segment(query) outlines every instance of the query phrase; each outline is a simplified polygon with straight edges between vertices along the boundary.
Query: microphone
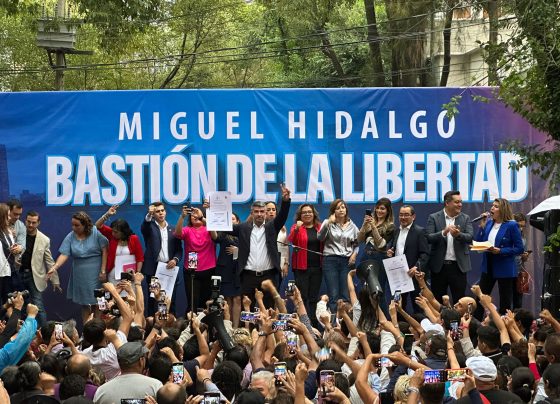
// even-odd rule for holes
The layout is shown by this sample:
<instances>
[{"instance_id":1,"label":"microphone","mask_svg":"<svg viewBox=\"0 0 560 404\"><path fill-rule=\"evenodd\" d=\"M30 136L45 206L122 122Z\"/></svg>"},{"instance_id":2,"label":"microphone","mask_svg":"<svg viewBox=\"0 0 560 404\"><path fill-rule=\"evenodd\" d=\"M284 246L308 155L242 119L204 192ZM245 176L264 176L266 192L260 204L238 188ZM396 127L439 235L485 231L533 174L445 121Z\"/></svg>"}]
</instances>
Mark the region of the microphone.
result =
<instances>
[{"instance_id":1,"label":"microphone","mask_svg":"<svg viewBox=\"0 0 560 404\"><path fill-rule=\"evenodd\" d=\"M483 212L482 214L475 218L471 220L471 223L475 223L480 221L486 218L490 215L490 212Z\"/></svg>"}]
</instances>

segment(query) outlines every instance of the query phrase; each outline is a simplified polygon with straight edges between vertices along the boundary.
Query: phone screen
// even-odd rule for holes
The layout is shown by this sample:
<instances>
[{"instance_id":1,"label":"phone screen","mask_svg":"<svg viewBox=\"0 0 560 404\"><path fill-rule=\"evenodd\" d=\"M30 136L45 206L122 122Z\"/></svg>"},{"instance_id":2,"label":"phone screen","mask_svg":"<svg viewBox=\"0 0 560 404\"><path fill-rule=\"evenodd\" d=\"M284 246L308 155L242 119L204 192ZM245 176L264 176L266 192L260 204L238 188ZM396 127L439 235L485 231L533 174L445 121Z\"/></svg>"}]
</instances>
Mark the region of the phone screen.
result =
<instances>
[{"instance_id":1,"label":"phone screen","mask_svg":"<svg viewBox=\"0 0 560 404\"><path fill-rule=\"evenodd\" d=\"M158 311L160 314L160 318L164 320L167 319L167 306L165 302L158 302Z\"/></svg>"},{"instance_id":2,"label":"phone screen","mask_svg":"<svg viewBox=\"0 0 560 404\"><path fill-rule=\"evenodd\" d=\"M63 327L61 323L57 323L56 322L54 331L55 333L55 337L57 340L61 340L63 337Z\"/></svg>"},{"instance_id":3,"label":"phone screen","mask_svg":"<svg viewBox=\"0 0 560 404\"><path fill-rule=\"evenodd\" d=\"M296 334L292 332L286 332L286 336L287 344L289 351L292 354L296 352L298 338Z\"/></svg>"},{"instance_id":4,"label":"phone screen","mask_svg":"<svg viewBox=\"0 0 560 404\"><path fill-rule=\"evenodd\" d=\"M282 376L285 377L287 373L287 367L285 362L276 362L275 365L274 372L275 384L280 385L281 383L279 378Z\"/></svg>"},{"instance_id":5,"label":"phone screen","mask_svg":"<svg viewBox=\"0 0 560 404\"><path fill-rule=\"evenodd\" d=\"M459 322L457 321L451 321L450 324L450 331L453 341L457 341L461 339L462 335L461 336L462 333L460 329L459 328Z\"/></svg>"},{"instance_id":6,"label":"phone screen","mask_svg":"<svg viewBox=\"0 0 560 404\"><path fill-rule=\"evenodd\" d=\"M240 317L241 321L253 322L254 320L254 313L247 311L242 311Z\"/></svg>"},{"instance_id":7,"label":"phone screen","mask_svg":"<svg viewBox=\"0 0 560 404\"><path fill-rule=\"evenodd\" d=\"M295 281L290 280L287 285L286 294L288 296L292 296L294 295L295 287L296 286Z\"/></svg>"},{"instance_id":8,"label":"phone screen","mask_svg":"<svg viewBox=\"0 0 560 404\"><path fill-rule=\"evenodd\" d=\"M329 393L334 391L335 389L335 376L334 371L330 370L324 370L320 372L320 379L321 393L324 397L325 396Z\"/></svg>"},{"instance_id":9,"label":"phone screen","mask_svg":"<svg viewBox=\"0 0 560 404\"><path fill-rule=\"evenodd\" d=\"M159 279L156 277L152 277L150 281L150 288L149 286L150 292L154 292L157 287L159 283Z\"/></svg>"},{"instance_id":10,"label":"phone screen","mask_svg":"<svg viewBox=\"0 0 560 404\"><path fill-rule=\"evenodd\" d=\"M403 348L408 356L409 355L410 355L412 349L413 341L414 343L414 338L413 334L405 334L404 337Z\"/></svg>"},{"instance_id":11,"label":"phone screen","mask_svg":"<svg viewBox=\"0 0 560 404\"><path fill-rule=\"evenodd\" d=\"M389 358L385 357L381 357L380 360L380 367L390 367L394 366L394 364Z\"/></svg>"},{"instance_id":12,"label":"phone screen","mask_svg":"<svg viewBox=\"0 0 560 404\"><path fill-rule=\"evenodd\" d=\"M183 363L179 362L173 364L172 372L173 378L173 383L179 384L182 383L184 375L184 370Z\"/></svg>"},{"instance_id":13,"label":"phone screen","mask_svg":"<svg viewBox=\"0 0 560 404\"><path fill-rule=\"evenodd\" d=\"M395 302L400 302L401 298L401 291L399 290L395 290L394 298L393 298Z\"/></svg>"},{"instance_id":14,"label":"phone screen","mask_svg":"<svg viewBox=\"0 0 560 404\"><path fill-rule=\"evenodd\" d=\"M448 369L447 372L447 380L450 381L464 381L466 376L466 369Z\"/></svg>"},{"instance_id":15,"label":"phone screen","mask_svg":"<svg viewBox=\"0 0 560 404\"><path fill-rule=\"evenodd\" d=\"M220 404L220 393L208 392L206 393L204 393L204 399L203 403L206 404Z\"/></svg>"},{"instance_id":16,"label":"phone screen","mask_svg":"<svg viewBox=\"0 0 560 404\"><path fill-rule=\"evenodd\" d=\"M442 371L440 370L424 370L424 383L427 384L437 383L444 382L445 377L442 377Z\"/></svg>"},{"instance_id":17,"label":"phone screen","mask_svg":"<svg viewBox=\"0 0 560 404\"><path fill-rule=\"evenodd\" d=\"M277 320L273 322L272 326L272 330L275 331L285 331L287 328L287 321L285 320Z\"/></svg>"},{"instance_id":18,"label":"phone screen","mask_svg":"<svg viewBox=\"0 0 560 404\"><path fill-rule=\"evenodd\" d=\"M189 252L188 257L188 269L195 270L197 269L198 265L198 254L195 252Z\"/></svg>"},{"instance_id":19,"label":"phone screen","mask_svg":"<svg viewBox=\"0 0 560 404\"><path fill-rule=\"evenodd\" d=\"M106 301L104 297L98 297L97 300L97 304L100 311L103 311L107 309L107 305Z\"/></svg>"},{"instance_id":20,"label":"phone screen","mask_svg":"<svg viewBox=\"0 0 560 404\"><path fill-rule=\"evenodd\" d=\"M128 398L126 399L121 399L121 404L145 404L147 400L143 399L132 398Z\"/></svg>"}]
</instances>

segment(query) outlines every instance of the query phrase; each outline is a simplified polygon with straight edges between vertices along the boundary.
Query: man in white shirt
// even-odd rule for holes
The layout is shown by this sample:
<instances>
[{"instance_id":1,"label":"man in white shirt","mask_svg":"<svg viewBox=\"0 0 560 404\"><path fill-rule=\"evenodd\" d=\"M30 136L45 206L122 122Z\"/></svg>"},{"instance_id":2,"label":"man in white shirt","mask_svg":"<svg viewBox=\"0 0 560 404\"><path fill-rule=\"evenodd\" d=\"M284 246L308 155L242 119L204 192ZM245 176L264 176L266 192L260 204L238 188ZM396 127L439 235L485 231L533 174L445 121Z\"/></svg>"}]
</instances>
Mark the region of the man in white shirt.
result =
<instances>
[{"instance_id":1,"label":"man in white shirt","mask_svg":"<svg viewBox=\"0 0 560 404\"><path fill-rule=\"evenodd\" d=\"M388 257L405 255L409 269L408 274L413 280L415 290L409 293L405 293L401 295L403 300L402 302L403 308L406 307L406 302L407 296L410 296L412 306L415 312L421 311L414 301L419 294L420 290L414 275L416 271L426 272L427 266L429 247L423 228L415 224L415 212L413 207L409 205L403 205L400 210L399 215L399 221L400 225L395 232L395 236L389 247L387 254Z\"/></svg>"},{"instance_id":2,"label":"man in white shirt","mask_svg":"<svg viewBox=\"0 0 560 404\"><path fill-rule=\"evenodd\" d=\"M429 216L426 228L426 235L431 248L428 266L432 274L437 275L431 277L431 288L434 295L441 303L441 296L447 295L449 287L454 304L465 296L467 283L467 272L471 271L470 253L469 246L472 242L473 234L473 228L469 216L462 212L462 198L459 191L448 191L444 196L444 209L434 213Z\"/></svg>"},{"instance_id":3,"label":"man in white shirt","mask_svg":"<svg viewBox=\"0 0 560 404\"><path fill-rule=\"evenodd\" d=\"M118 331L107 329L104 321L100 319L93 319L89 321L84 325L83 336L85 341L89 342L92 345L81 352L90 359L92 366L100 368L105 375L107 380L111 380L120 374L121 369L117 360L117 351L120 346L127 342L127 338L133 318L132 312L127 303L123 300L113 284L109 282L102 285L104 289L110 292L111 296L118 308L122 317Z\"/></svg>"},{"instance_id":4,"label":"man in white shirt","mask_svg":"<svg viewBox=\"0 0 560 404\"><path fill-rule=\"evenodd\" d=\"M262 281L270 279L276 285L281 268L277 242L278 234L286 222L290 207L290 190L282 185L282 201L279 212L273 220L266 222L266 206L264 202L256 201L252 204L251 213L252 220L233 226L232 234L239 238L238 267L242 281L242 294L248 296L254 304L255 288L261 290ZM266 292L263 299L266 307L273 307L274 297Z\"/></svg>"},{"instance_id":5,"label":"man in white shirt","mask_svg":"<svg viewBox=\"0 0 560 404\"><path fill-rule=\"evenodd\" d=\"M142 272L146 277L147 286L149 285L152 278L155 274L159 263L165 263L167 268L170 269L178 265L183 253L182 245L180 239L174 237L175 228L166 222L166 211L163 202L155 202L149 206L148 212L141 226L141 231L145 245L144 263L142 267ZM178 275L175 285L170 311L175 313L175 291L180 280ZM154 308L148 304L147 315L154 315ZM147 304L150 299L146 299Z\"/></svg>"}]
</instances>

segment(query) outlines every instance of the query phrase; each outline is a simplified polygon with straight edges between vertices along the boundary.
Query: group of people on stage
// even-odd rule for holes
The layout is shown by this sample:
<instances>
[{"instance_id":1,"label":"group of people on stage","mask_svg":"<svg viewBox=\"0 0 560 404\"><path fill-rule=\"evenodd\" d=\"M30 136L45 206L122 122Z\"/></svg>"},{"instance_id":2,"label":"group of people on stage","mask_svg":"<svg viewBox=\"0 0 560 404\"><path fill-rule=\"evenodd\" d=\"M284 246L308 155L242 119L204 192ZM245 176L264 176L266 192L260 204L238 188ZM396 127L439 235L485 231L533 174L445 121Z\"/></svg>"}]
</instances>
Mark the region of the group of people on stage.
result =
<instances>
[{"instance_id":1,"label":"group of people on stage","mask_svg":"<svg viewBox=\"0 0 560 404\"><path fill-rule=\"evenodd\" d=\"M560 322L546 309L537 316L520 307L521 301L514 281L528 257L523 236L524 215L514 215L507 199L495 199L489 212L474 220L463 212L460 192L446 192L442 209L429 215L425 229L417 224L414 206L402 205L396 215L390 201L383 197L365 214L360 228L349 217L349 206L341 199L334 200L322 221L314 205L305 203L296 208L293 225L286 227L291 204L289 189L282 187L281 203L255 201L246 221L234 214L232 231L215 232L207 229L204 207L183 206L175 223L169 223L164 203L151 203L136 235L127 221L119 217L119 206L112 206L97 220L80 211L71 216L72 231L65 237L53 258L49 238L40 231L40 213L33 211L25 212L20 202L0 203L0 321L0 359L0 402L52 402L109 404L234 403L309 404L410 403L551 403L560 397ZM47 321L42 294L49 282L60 292L59 272L68 261L72 262L66 296L82 307L82 331L72 318L63 322ZM415 291L394 296L382 264L383 259L404 256ZM177 307L154 278L163 270L176 271L181 265L189 308ZM472 241L486 242L479 284L467 286ZM356 273L373 262L383 294L373 295L369 284L356 285ZM280 279L288 277L291 265L295 283L284 300ZM120 266L124 256L134 259L127 277ZM219 292L225 299L215 299L214 274L222 277ZM497 280L500 302L495 306L490 295ZM318 295L324 282L328 294Z\"/></svg>"},{"instance_id":2,"label":"group of people on stage","mask_svg":"<svg viewBox=\"0 0 560 404\"><path fill-rule=\"evenodd\" d=\"M83 307L83 321L87 319L97 301L92 292L107 280L117 285L115 266L116 256L133 255L135 259L135 271L145 274L147 286L162 261L169 270L184 262L185 292L194 309L203 308L210 297L212 276L221 275L221 293L228 301L234 324L238 324L243 295L254 301L255 290L261 289L261 283L269 278L277 286L280 279L288 276L290 263L296 283L314 325L319 325L315 313L321 287L324 282L333 312L338 299L348 301L347 275L351 269L365 259L380 262L386 258L401 255L405 256L416 290L402 295L405 303L409 300L415 312L419 310L415 300L420 291L416 277L421 275L430 280L432 292L440 300L449 293L454 303L466 295L467 273L471 271L470 248L473 241L489 241L491 246L484 252L479 283L483 293L491 293L497 280L500 298L499 309L501 313L521 306L521 295L515 287L519 269L528 258L522 233L526 219L521 213L514 217L510 203L502 198L495 199L489 212L476 224L462 211L463 203L458 190L445 193L443 209L429 215L425 229L417 224L414 206L401 205L396 224L391 201L386 198L379 199L373 208L366 210L361 228L350 219L349 208L344 200L336 199L330 205L327 219L321 220L316 208L311 204L305 203L297 207L293 224L288 231L285 225L290 209L290 191L283 186L280 206L273 202L253 202L248 220L242 221L235 212L232 218L233 230L229 232L210 231L206 228L205 207L184 206L175 224L168 224L165 206L161 201L151 204L140 228L144 245L125 219L112 220L118 212L118 206L113 206L94 222L86 212L77 212L71 217L72 230L64 239L55 262L50 250L50 239L39 230L40 214L31 210L22 218L22 205L16 199L0 206L0 298L3 303L14 290L29 290L31 300L39 307L41 323L46 319L41 293L49 280L59 291L58 271L71 257L73 268L67 288L67 297ZM379 300L385 312L392 295L382 263L378 277L385 296ZM189 253L197 253L196 268L189 269L188 261ZM265 294L265 303L268 308L273 304L273 296Z\"/></svg>"}]
</instances>

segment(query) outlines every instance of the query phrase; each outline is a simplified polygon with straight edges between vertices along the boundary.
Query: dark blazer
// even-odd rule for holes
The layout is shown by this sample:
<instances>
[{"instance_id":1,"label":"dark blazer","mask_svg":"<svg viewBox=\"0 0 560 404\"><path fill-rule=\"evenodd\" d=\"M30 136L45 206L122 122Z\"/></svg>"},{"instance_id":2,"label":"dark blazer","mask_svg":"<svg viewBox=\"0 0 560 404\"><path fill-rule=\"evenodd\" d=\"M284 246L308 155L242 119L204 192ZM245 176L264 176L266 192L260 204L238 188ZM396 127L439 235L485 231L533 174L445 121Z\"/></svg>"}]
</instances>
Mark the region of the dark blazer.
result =
<instances>
[{"instance_id":1,"label":"dark blazer","mask_svg":"<svg viewBox=\"0 0 560 404\"><path fill-rule=\"evenodd\" d=\"M447 248L447 237L442 236L442 232L446 226L445 214L443 209L430 215L429 214L427 225L425 229L427 239L430 246L430 257L428 262L428 266L433 274L441 272ZM459 227L461 232L458 236L453 239L453 246L458 266L463 273L471 271L470 250L469 246L472 242L473 236L473 228L468 215L461 213L455 218L455 225Z\"/></svg>"},{"instance_id":2,"label":"dark blazer","mask_svg":"<svg viewBox=\"0 0 560 404\"><path fill-rule=\"evenodd\" d=\"M429 257L429 247L423 228L413 223L409 231L405 242L404 253L406 257L409 268L416 266L421 272L427 272L427 264ZM400 233L400 225L395 231L393 240L391 242L388 248L394 248L396 254L396 247Z\"/></svg>"},{"instance_id":3,"label":"dark blazer","mask_svg":"<svg viewBox=\"0 0 560 404\"><path fill-rule=\"evenodd\" d=\"M158 224L155 220L148 221L144 220L141 226L141 232L143 236L145 245L144 263L142 267L142 272L144 275L151 276L155 275L157 267L159 253L161 249L161 235ZM175 228L169 225L167 226L168 240L168 256L170 260L176 258L178 264L181 258L183 250L181 240L174 236Z\"/></svg>"},{"instance_id":4,"label":"dark blazer","mask_svg":"<svg viewBox=\"0 0 560 404\"><path fill-rule=\"evenodd\" d=\"M493 278L512 278L517 277L518 273L515 258L518 255L524 252L522 237L517 222L513 221L503 222L497 233L494 246L500 248L500 254L494 254L487 252L484 253L481 267L483 273L487 273L488 261L492 259L492 274ZM486 226L479 229L475 236L475 241L487 241L490 232L494 224L494 220L488 220Z\"/></svg>"},{"instance_id":5,"label":"dark blazer","mask_svg":"<svg viewBox=\"0 0 560 404\"><path fill-rule=\"evenodd\" d=\"M282 200L279 211L275 219L272 221L265 223L265 234L267 253L274 267L278 270L280 269L280 260L278 250L277 241L278 233L284 225L287 219L289 212L291 200L286 201ZM248 221L233 226L233 230L229 233L238 237L239 241L238 262L238 274L244 270L247 263L250 251L250 239L253 226L253 221Z\"/></svg>"}]
</instances>

